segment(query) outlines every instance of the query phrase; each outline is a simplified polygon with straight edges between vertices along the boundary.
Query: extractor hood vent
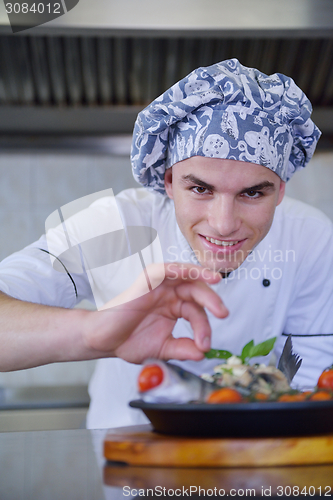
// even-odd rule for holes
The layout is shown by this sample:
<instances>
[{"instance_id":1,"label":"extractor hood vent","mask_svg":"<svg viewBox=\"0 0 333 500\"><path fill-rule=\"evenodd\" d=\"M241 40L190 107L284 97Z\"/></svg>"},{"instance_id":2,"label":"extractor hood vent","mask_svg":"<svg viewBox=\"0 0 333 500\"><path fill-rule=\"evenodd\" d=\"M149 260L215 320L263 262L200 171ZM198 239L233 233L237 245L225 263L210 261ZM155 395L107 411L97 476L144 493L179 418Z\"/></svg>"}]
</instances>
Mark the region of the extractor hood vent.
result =
<instances>
[{"instance_id":1,"label":"extractor hood vent","mask_svg":"<svg viewBox=\"0 0 333 500\"><path fill-rule=\"evenodd\" d=\"M50 36L0 36L0 105L14 106L23 105L61 107L106 107L118 105L145 105L196 67L209 65L224 59L237 57L243 65L255 67L268 74L280 72L292 77L308 96L315 107L333 106L333 39L275 39L145 38Z\"/></svg>"}]
</instances>

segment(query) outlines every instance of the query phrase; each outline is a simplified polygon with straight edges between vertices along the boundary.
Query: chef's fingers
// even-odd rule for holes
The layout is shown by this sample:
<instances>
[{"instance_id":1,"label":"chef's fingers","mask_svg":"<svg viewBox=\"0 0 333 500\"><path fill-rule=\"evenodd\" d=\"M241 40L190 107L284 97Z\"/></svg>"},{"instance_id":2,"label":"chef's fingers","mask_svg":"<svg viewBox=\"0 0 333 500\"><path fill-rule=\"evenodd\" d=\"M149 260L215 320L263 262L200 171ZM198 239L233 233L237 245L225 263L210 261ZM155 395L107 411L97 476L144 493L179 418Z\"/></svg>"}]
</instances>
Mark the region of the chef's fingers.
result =
<instances>
[{"instance_id":1,"label":"chef's fingers","mask_svg":"<svg viewBox=\"0 0 333 500\"><path fill-rule=\"evenodd\" d=\"M181 309L181 314L183 318L190 322L193 331L194 341L199 350L204 352L209 350L211 346L211 329L206 312L203 308L196 304L191 302L183 302Z\"/></svg>"},{"instance_id":2,"label":"chef's fingers","mask_svg":"<svg viewBox=\"0 0 333 500\"><path fill-rule=\"evenodd\" d=\"M189 360L198 361L203 359L204 355L202 351L198 349L198 348L193 340L188 338L170 338L165 344L161 353L158 359L168 360L172 359L183 360Z\"/></svg>"},{"instance_id":3,"label":"chef's fingers","mask_svg":"<svg viewBox=\"0 0 333 500\"><path fill-rule=\"evenodd\" d=\"M178 297L187 302L189 301L194 302L203 307L208 309L211 313L220 318L224 318L228 316L229 312L220 297L205 283L199 281L195 282L185 282L178 285L175 289L175 291Z\"/></svg>"}]
</instances>

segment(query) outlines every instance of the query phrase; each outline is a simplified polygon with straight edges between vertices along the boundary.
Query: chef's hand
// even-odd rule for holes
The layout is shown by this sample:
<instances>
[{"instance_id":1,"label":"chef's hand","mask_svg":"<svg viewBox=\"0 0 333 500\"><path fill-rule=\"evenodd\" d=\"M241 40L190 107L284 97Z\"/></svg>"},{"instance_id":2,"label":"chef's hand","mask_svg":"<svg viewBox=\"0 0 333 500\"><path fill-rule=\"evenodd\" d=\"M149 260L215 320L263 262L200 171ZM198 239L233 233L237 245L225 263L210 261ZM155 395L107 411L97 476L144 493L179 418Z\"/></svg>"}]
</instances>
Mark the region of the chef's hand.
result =
<instances>
[{"instance_id":1,"label":"chef's hand","mask_svg":"<svg viewBox=\"0 0 333 500\"><path fill-rule=\"evenodd\" d=\"M103 309L90 315L86 318L85 341L88 348L96 351L100 357L116 356L133 363L140 363L148 358L169 359L186 359L199 360L203 358L204 352L210 350L211 330L204 307L218 318L223 318L228 315L228 311L220 298L207 284L213 284L219 282L221 278L220 274L198 266L187 264L152 264L147 270L153 289L146 294L147 284L144 272L139 278L125 293L106 304ZM171 335L177 319L182 317L189 321L193 329L194 339L186 338L176 339ZM161 282L161 273L165 274L165 280L154 289L154 282ZM140 290L145 294L136 298L140 294Z\"/></svg>"},{"instance_id":2,"label":"chef's hand","mask_svg":"<svg viewBox=\"0 0 333 500\"><path fill-rule=\"evenodd\" d=\"M117 356L134 363L140 363L145 359L151 357L163 359L188 359L199 360L209 348L211 331L204 307L221 319L229 314L218 295L207 284L217 283L221 279L219 274L197 266L181 264L165 264L165 278L161 284L164 273L164 266L154 264L147 269L153 290L147 293L147 282L144 274L123 294L105 305L105 310L99 311L73 310L25 302L0 293L0 371L20 370L54 362L75 361ZM176 322L181 316L189 321L194 332L194 339L185 338L173 339L172 332Z\"/></svg>"}]
</instances>

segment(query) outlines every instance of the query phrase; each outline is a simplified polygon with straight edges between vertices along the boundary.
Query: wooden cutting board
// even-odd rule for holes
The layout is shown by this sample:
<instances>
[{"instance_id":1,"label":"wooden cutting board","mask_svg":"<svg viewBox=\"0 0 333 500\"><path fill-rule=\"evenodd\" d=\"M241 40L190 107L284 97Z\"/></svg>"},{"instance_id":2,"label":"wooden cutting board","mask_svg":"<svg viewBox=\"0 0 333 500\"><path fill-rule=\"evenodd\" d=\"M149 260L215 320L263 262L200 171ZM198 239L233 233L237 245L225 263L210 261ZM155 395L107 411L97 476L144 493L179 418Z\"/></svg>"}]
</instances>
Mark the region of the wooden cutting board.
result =
<instances>
[{"instance_id":1,"label":"wooden cutting board","mask_svg":"<svg viewBox=\"0 0 333 500\"><path fill-rule=\"evenodd\" d=\"M151 425L141 425L114 429L108 432L104 441L104 455L107 460L126 463L132 465L167 467L261 467L291 465L328 464L333 463L333 434L314 436L273 438L198 438L174 436L159 434L153 431Z\"/></svg>"}]
</instances>

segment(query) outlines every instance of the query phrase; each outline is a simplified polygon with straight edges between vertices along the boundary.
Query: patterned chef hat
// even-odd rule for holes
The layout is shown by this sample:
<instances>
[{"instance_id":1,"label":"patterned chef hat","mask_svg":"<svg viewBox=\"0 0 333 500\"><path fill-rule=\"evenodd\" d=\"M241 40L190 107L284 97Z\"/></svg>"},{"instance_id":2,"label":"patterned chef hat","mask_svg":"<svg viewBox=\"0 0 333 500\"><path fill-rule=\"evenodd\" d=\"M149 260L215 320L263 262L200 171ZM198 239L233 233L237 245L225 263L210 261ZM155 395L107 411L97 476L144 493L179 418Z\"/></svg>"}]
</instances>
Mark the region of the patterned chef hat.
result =
<instances>
[{"instance_id":1,"label":"patterned chef hat","mask_svg":"<svg viewBox=\"0 0 333 500\"><path fill-rule=\"evenodd\" d=\"M309 100L292 79L278 73L268 76L256 69L244 67L237 59L230 59L210 66L196 69L156 99L138 115L134 129L131 156L134 178L143 185L165 194L164 179L165 170L180 161L195 156L238 160L262 165L277 173L283 181L288 181L295 171L305 167L311 158L321 133L311 119L312 106Z\"/></svg>"}]
</instances>

